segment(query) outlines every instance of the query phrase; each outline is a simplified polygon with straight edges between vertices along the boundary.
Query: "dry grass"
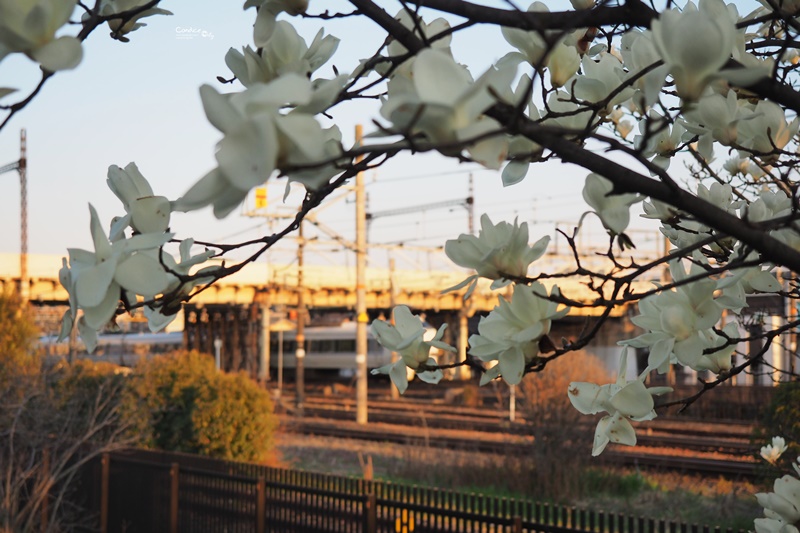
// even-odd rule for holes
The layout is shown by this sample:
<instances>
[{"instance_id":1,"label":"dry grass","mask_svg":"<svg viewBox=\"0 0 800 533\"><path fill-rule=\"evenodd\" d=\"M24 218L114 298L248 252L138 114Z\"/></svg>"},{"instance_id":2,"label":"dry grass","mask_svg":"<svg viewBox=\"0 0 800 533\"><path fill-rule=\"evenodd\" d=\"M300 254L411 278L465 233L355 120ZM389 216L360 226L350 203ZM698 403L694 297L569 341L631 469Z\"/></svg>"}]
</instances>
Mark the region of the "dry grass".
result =
<instances>
[{"instance_id":1,"label":"dry grass","mask_svg":"<svg viewBox=\"0 0 800 533\"><path fill-rule=\"evenodd\" d=\"M363 475L361 466L370 456L375 478L456 490L547 501L618 513L740 529L753 529L753 519L762 513L752 494L764 488L727 480L619 469L600 469L589 466L592 434L576 423L585 418L572 408L567 397L568 384L573 381L589 381L601 384L612 380L598 359L584 353L578 353L568 359L554 361L545 372L526 376L517 393L519 407L525 418L534 424L534 443L526 456L505 456L350 440L283 434L276 441L287 467L357 476Z\"/></svg>"},{"instance_id":2,"label":"dry grass","mask_svg":"<svg viewBox=\"0 0 800 533\"><path fill-rule=\"evenodd\" d=\"M752 528L752 520L762 514L752 494L761 490L748 483L664 473L640 472L628 469L592 469L578 473L576 480L585 494L552 498L537 483L536 463L531 456L515 457L352 440L287 434L281 434L276 441L284 466L304 470L362 477L362 464L371 456L375 478L397 482L528 499L555 501L576 506L648 517L745 529ZM549 465L555 469L559 466L552 460Z\"/></svg>"}]
</instances>

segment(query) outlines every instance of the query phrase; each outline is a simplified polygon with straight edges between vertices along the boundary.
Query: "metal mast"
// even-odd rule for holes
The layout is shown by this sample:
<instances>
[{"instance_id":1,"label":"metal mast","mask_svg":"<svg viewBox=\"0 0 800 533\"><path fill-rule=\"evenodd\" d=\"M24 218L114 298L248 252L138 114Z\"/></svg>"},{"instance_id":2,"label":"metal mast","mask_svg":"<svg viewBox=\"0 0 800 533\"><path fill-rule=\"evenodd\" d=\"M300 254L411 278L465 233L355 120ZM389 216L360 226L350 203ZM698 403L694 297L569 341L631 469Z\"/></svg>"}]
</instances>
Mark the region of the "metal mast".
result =
<instances>
[{"instance_id":1,"label":"metal mast","mask_svg":"<svg viewBox=\"0 0 800 533\"><path fill-rule=\"evenodd\" d=\"M27 210L27 137L25 128L20 130L20 157L18 170L20 182L20 285L22 298L27 300L28 296L28 238L27 221L28 217Z\"/></svg>"},{"instance_id":2,"label":"metal mast","mask_svg":"<svg viewBox=\"0 0 800 533\"><path fill-rule=\"evenodd\" d=\"M366 272L367 250L366 223L366 199L363 172L358 172L356 176L356 275L356 315L357 319L356 328L356 420L358 424L367 424L368 420L367 356L368 352L367 327L368 319L366 301ZM355 131L356 145L361 146L363 131L362 125L358 124ZM361 156L355 160L360 163Z\"/></svg>"},{"instance_id":3,"label":"metal mast","mask_svg":"<svg viewBox=\"0 0 800 533\"><path fill-rule=\"evenodd\" d=\"M25 128L20 130L20 159L14 162L0 167L0 174L16 170L19 174L20 186L20 275L19 292L24 301L28 299L28 246L27 223L27 140Z\"/></svg>"}]
</instances>

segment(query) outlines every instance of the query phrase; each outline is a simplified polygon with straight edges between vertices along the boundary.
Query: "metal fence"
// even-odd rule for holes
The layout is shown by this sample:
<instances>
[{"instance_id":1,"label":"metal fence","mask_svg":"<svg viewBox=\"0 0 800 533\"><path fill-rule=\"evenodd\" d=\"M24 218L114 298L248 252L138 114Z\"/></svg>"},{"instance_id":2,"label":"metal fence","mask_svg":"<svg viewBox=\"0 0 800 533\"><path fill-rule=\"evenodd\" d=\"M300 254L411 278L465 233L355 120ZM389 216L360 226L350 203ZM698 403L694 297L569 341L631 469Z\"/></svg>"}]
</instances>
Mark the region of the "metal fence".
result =
<instances>
[{"instance_id":1,"label":"metal fence","mask_svg":"<svg viewBox=\"0 0 800 533\"><path fill-rule=\"evenodd\" d=\"M277 532L408 533L444 532L541 533L723 533L719 528L683 524L618 514L591 511L550 504L290 470L216 460L196 456L138 450L104 455L91 474L95 487L90 497L99 512L101 532L150 533L206 532L247 533Z\"/></svg>"}]
</instances>

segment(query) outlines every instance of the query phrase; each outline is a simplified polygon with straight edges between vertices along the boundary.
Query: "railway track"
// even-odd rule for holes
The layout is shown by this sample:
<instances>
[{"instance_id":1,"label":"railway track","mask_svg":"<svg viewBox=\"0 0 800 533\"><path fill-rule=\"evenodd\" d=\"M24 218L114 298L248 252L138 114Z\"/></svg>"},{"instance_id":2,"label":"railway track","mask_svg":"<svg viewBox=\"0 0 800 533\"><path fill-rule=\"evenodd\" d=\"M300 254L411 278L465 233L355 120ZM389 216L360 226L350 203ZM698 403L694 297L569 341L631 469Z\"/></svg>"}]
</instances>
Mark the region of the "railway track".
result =
<instances>
[{"instance_id":1,"label":"railway track","mask_svg":"<svg viewBox=\"0 0 800 533\"><path fill-rule=\"evenodd\" d=\"M534 437L501 433L474 432L468 437L463 434L464 430L454 431L416 428L412 431L406 426L373 422L366 426L350 421L313 418L300 418L284 416L281 421L284 430L311 435L392 443L408 446L417 446L496 454L529 454ZM647 447L641 445L641 440L648 440L646 436L639 437L640 445L627 451L607 450L599 460L605 464L651 468L674 471L681 473L720 476L739 479L756 477L756 463L751 461L694 456L658 449L659 453L648 452Z\"/></svg>"},{"instance_id":2,"label":"railway track","mask_svg":"<svg viewBox=\"0 0 800 533\"><path fill-rule=\"evenodd\" d=\"M467 431L482 434L499 434L507 437L533 437L534 426L520 417L511 423L506 412L493 408L480 409L445 405L432 405L428 402L369 400L369 422L403 427L407 433L409 428L428 431L451 430ZM757 451L751 442L753 427L748 424L736 424L728 421L703 423L662 419L652 421L638 425L637 435L639 446L654 448L670 448L695 452L711 452L736 457L753 457ZM355 403L351 398L308 397L303 405L305 418L342 422L354 421ZM587 422L585 431L593 431L593 422ZM293 401L289 399L288 404L293 406Z\"/></svg>"},{"instance_id":3,"label":"railway track","mask_svg":"<svg viewBox=\"0 0 800 533\"><path fill-rule=\"evenodd\" d=\"M405 398L398 400L387 400L382 397L371 397L369 401L369 424L365 426L354 423L356 405L351 396L335 395L312 395L305 398L302 418L284 415L282 421L284 429L292 432L339 438L346 438L498 454L528 454L533 441L534 428L521 417L510 423L506 409L496 405L474 408L452 405L440 400ZM605 463L646 468L656 468L680 472L736 478L750 478L756 475L754 457L758 453L751 441L753 427L749 424L722 421L700 422L688 420L658 419L640 425L637 429L637 446L633 448L621 447L606 451L601 458ZM294 396L285 395L280 402L286 413L294 413ZM584 431L593 432L593 422L588 422Z\"/></svg>"}]
</instances>

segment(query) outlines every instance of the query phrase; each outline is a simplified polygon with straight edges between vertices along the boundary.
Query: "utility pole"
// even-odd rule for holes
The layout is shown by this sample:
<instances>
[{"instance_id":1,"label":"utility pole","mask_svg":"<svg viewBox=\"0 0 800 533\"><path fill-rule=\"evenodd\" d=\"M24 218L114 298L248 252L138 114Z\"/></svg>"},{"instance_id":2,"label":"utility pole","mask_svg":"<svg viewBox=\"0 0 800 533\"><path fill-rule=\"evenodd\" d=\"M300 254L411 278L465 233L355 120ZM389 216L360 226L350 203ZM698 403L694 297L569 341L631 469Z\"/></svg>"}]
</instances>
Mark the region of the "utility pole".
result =
<instances>
[{"instance_id":1,"label":"utility pole","mask_svg":"<svg viewBox=\"0 0 800 533\"><path fill-rule=\"evenodd\" d=\"M305 321L304 276L304 248L305 244L303 232L303 223L301 219L298 229L298 279L297 312L296 349L296 404L297 416L303 417L304 403L304 371L305 345L304 331Z\"/></svg>"},{"instance_id":2,"label":"utility pole","mask_svg":"<svg viewBox=\"0 0 800 533\"><path fill-rule=\"evenodd\" d=\"M12 163L0 167L0 174L7 172L16 170L19 174L20 186L20 274L19 293L23 301L27 301L29 296L28 259L27 211L27 137L25 128L20 130L20 159Z\"/></svg>"},{"instance_id":3,"label":"utility pole","mask_svg":"<svg viewBox=\"0 0 800 533\"><path fill-rule=\"evenodd\" d=\"M18 168L20 183L20 293L23 301L27 301L29 296L28 253L27 210L27 137L25 128L20 130L20 151L19 170Z\"/></svg>"},{"instance_id":4,"label":"utility pole","mask_svg":"<svg viewBox=\"0 0 800 533\"><path fill-rule=\"evenodd\" d=\"M258 352L258 380L264 387L270 379L270 344L271 340L270 331L271 319L270 314L270 297L269 292L265 293L264 300L260 305L261 311L259 336L260 344L260 349Z\"/></svg>"},{"instance_id":5,"label":"utility pole","mask_svg":"<svg viewBox=\"0 0 800 533\"><path fill-rule=\"evenodd\" d=\"M397 289L395 281L395 258L389 258L390 282L390 320L392 325L395 325L394 309L396 304L396 291ZM392 399L399 399L400 394L398 390L389 379L390 394ZM391 353L391 362L394 363L397 361L399 356L397 352L393 351Z\"/></svg>"},{"instance_id":6,"label":"utility pole","mask_svg":"<svg viewBox=\"0 0 800 533\"><path fill-rule=\"evenodd\" d=\"M357 319L356 330L356 420L358 424L367 424L368 419L367 368L367 353L368 349L367 336L367 326L368 318L366 305L366 197L363 172L358 172L355 179L356 187L356 315ZM355 130L355 139L357 147L362 143L363 129L362 125L358 124ZM357 164L363 158L359 157L356 160Z\"/></svg>"},{"instance_id":7,"label":"utility pole","mask_svg":"<svg viewBox=\"0 0 800 533\"><path fill-rule=\"evenodd\" d=\"M469 175L469 185L468 196L466 200L467 205L468 219L468 231L470 235L474 235L474 178L472 172Z\"/></svg>"}]
</instances>

